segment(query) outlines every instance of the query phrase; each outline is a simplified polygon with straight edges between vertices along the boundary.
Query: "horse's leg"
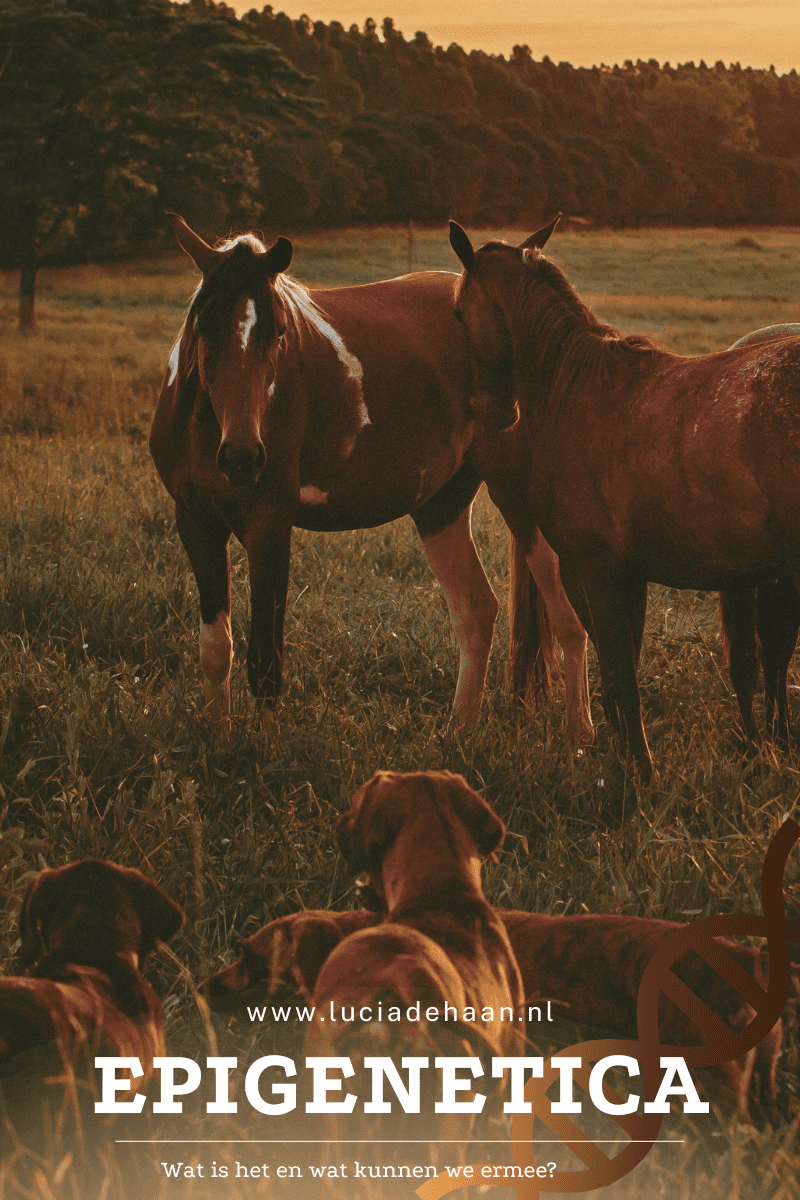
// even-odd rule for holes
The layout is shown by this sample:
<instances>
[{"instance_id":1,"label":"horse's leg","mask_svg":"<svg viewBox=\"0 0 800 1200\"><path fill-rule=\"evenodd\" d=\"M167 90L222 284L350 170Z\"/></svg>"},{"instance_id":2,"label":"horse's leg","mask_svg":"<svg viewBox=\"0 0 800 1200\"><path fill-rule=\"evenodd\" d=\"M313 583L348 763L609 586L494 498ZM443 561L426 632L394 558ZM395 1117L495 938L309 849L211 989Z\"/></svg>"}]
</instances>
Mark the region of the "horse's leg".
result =
<instances>
[{"instance_id":1,"label":"horse's leg","mask_svg":"<svg viewBox=\"0 0 800 1200\"><path fill-rule=\"evenodd\" d=\"M273 700L279 693L282 685L284 624L289 573L292 525L290 521L255 516L245 530L242 540L248 558L251 598L251 627L247 658L248 679L252 693L261 700Z\"/></svg>"},{"instance_id":2,"label":"horse's leg","mask_svg":"<svg viewBox=\"0 0 800 1200\"><path fill-rule=\"evenodd\" d=\"M638 671L646 621L648 594L648 584L646 580L639 582L638 587L632 584L629 590L630 610L629 614L634 648L635 662Z\"/></svg>"},{"instance_id":3,"label":"horse's leg","mask_svg":"<svg viewBox=\"0 0 800 1200\"><path fill-rule=\"evenodd\" d=\"M758 683L759 665L758 649L756 641L756 591L751 585L720 591L719 598L720 623L724 656L728 664L731 678L747 740L751 747L758 743L759 737L753 711L753 702Z\"/></svg>"},{"instance_id":4,"label":"horse's leg","mask_svg":"<svg viewBox=\"0 0 800 1200\"><path fill-rule=\"evenodd\" d=\"M544 599L551 625L564 653L564 672L567 712L567 732L570 741L581 745L591 744L595 737L589 701L587 659L587 635L566 595L561 580L558 557L537 529L534 540L526 555L528 566Z\"/></svg>"},{"instance_id":5,"label":"horse's leg","mask_svg":"<svg viewBox=\"0 0 800 1200\"><path fill-rule=\"evenodd\" d=\"M637 663L641 641L647 593L647 582L624 572L596 574L562 562L560 566L563 585L576 613L584 625L596 648L603 684L605 712L620 741L623 754L634 759L643 782L650 782L653 768L642 720L641 702L637 673Z\"/></svg>"},{"instance_id":6,"label":"horse's leg","mask_svg":"<svg viewBox=\"0 0 800 1200\"><path fill-rule=\"evenodd\" d=\"M788 668L794 651L800 626L800 599L795 579L784 577L765 585L759 585L757 594L756 623L759 639L761 643L766 697L767 735L785 750L789 748L789 731L787 681Z\"/></svg>"},{"instance_id":7,"label":"horse's leg","mask_svg":"<svg viewBox=\"0 0 800 1200\"><path fill-rule=\"evenodd\" d=\"M569 741L588 745L595 739L589 701L586 651L587 635L565 593L560 576L558 557L545 540L530 515L530 507L518 487L519 465L506 472L494 470L486 481L490 496L508 525L512 538L509 602L510 644L509 678L513 692L523 698L531 694L542 699L547 695L550 674L555 666L551 632L555 634L564 652L564 669ZM546 611L544 617L539 608L537 590Z\"/></svg>"},{"instance_id":8,"label":"horse's leg","mask_svg":"<svg viewBox=\"0 0 800 1200\"><path fill-rule=\"evenodd\" d=\"M423 548L430 567L444 591L460 653L459 669L453 708L454 714L462 727L471 727L477 722L484 690L495 621L500 607L477 554L471 534L471 501L453 523L435 532L428 532L429 524L421 510L413 516L422 540Z\"/></svg>"},{"instance_id":9,"label":"horse's leg","mask_svg":"<svg viewBox=\"0 0 800 1200\"><path fill-rule=\"evenodd\" d=\"M230 617L230 569L228 549L230 531L213 513L200 522L178 501L176 505L176 522L179 535L188 557L198 588L201 617L199 641L206 715L215 723L226 721L229 710L229 680L233 654Z\"/></svg>"}]
</instances>

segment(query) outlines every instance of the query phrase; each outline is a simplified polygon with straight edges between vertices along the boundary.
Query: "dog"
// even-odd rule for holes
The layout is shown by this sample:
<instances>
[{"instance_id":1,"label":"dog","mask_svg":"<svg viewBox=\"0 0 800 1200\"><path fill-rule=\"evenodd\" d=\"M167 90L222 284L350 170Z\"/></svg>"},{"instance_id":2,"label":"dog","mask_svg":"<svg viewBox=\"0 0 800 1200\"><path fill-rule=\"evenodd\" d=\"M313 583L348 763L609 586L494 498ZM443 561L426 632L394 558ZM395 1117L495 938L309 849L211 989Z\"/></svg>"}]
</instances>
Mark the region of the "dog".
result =
<instances>
[{"instance_id":1,"label":"dog","mask_svg":"<svg viewBox=\"0 0 800 1200\"><path fill-rule=\"evenodd\" d=\"M674 922L616 915L549 916L508 911L505 924L521 970L528 1007L550 998L558 1003L559 1013L573 1022L632 1039L637 1039L637 1000L640 981L648 964L669 936L686 926ZM731 1030L743 1029L754 1018L754 1009L699 955L691 949L676 960L673 971ZM757 1047L754 1064L742 1059L711 1068L710 1073L725 1087L741 1097L764 1103L776 1099L776 1074L782 1042L782 1023L780 1019ZM665 1045L690 1046L704 1044L708 1039L686 1014L662 993L659 998L659 1038ZM745 972L764 988L768 961L758 950L720 938L716 939ZM535 1027L528 1026L533 1037Z\"/></svg>"},{"instance_id":2,"label":"dog","mask_svg":"<svg viewBox=\"0 0 800 1200\"><path fill-rule=\"evenodd\" d=\"M103 860L87 859L41 873L26 891L19 920L20 948L16 965L27 975L0 980L0 1097L6 1131L16 1143L37 1151L60 1140L85 1147L88 1125L99 1128L101 1120L94 1116L96 1056L138 1057L145 1073L131 1082L134 1092L145 1088L151 1076L153 1056L166 1054L163 1010L157 995L140 972L157 940L169 941L185 922L181 909L156 885L138 871Z\"/></svg>"},{"instance_id":3,"label":"dog","mask_svg":"<svg viewBox=\"0 0 800 1200\"><path fill-rule=\"evenodd\" d=\"M366 1054L391 1059L398 1066L404 1056L435 1058L464 1057L481 1060L474 1073L486 1075L493 1098L482 1120L491 1115L500 1087L491 1077L490 1058L517 1054L523 1049L519 1028L524 1001L521 976L503 923L485 899L481 884L481 863L499 847L506 828L488 804L459 776L445 771L404 774L379 771L354 795L350 812L338 823L338 844L352 874L366 872L387 915L377 924L346 935L333 949L318 974L313 999L315 1013L306 1037L306 1055L349 1057L356 1065ZM419 1114L408 1122L407 1131L418 1141L421 1127L436 1142L468 1140L475 1126L473 1117L435 1116L436 1086L423 1087ZM407 1124L397 1116L375 1120L374 1141L397 1137ZM343 1127L337 1121L331 1140L336 1141Z\"/></svg>"},{"instance_id":4,"label":"dog","mask_svg":"<svg viewBox=\"0 0 800 1200\"><path fill-rule=\"evenodd\" d=\"M240 959L204 981L201 988L213 1010L222 1013L234 1011L253 1001L266 997L277 1006L310 1003L322 965L341 940L350 934L374 925L381 919L378 913L362 909L348 912L334 912L327 910L308 910L276 919L263 927L244 942Z\"/></svg>"},{"instance_id":5,"label":"dog","mask_svg":"<svg viewBox=\"0 0 800 1200\"><path fill-rule=\"evenodd\" d=\"M338 830L339 846L352 872L368 871L371 898L384 912L312 910L279 918L263 927L246 942L239 960L206 980L202 987L214 1011L229 1012L264 994L277 1004L319 999L318 986L327 988L329 976L319 977L336 950L342 955L342 986L361 987L360 977L344 965L344 958L374 945L380 958L376 933L386 942L396 932L387 926L402 923L408 942L421 935L420 963L429 954L450 978L457 967L460 976L453 989L468 998L459 1008L512 1007L516 1019L523 1001L519 974L501 918L486 902L480 886L480 861L494 852L504 835L504 824L460 776L438 771L407 775L379 771L354 797L350 813L341 820ZM505 1051L512 1039L499 1017L480 1033ZM482 955L474 949L482 937Z\"/></svg>"}]
</instances>

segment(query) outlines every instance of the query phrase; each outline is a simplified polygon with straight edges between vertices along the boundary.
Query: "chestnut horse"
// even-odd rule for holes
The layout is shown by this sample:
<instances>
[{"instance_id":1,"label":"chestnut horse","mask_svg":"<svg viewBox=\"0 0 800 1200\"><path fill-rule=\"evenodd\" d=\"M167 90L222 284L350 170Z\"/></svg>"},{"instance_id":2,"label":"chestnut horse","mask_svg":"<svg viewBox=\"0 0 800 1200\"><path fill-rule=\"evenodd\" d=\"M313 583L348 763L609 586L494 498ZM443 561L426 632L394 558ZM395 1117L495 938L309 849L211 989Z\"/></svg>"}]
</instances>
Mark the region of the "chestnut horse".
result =
<instances>
[{"instance_id":1,"label":"chestnut horse","mask_svg":"<svg viewBox=\"0 0 800 1200\"><path fill-rule=\"evenodd\" d=\"M486 423L477 430L470 456L515 537L531 538L537 526L559 556L562 585L597 648L607 715L645 781L652 775L652 762L643 726L637 672L644 627L648 580L679 588L727 591L795 578L800 562L800 338L789 337L691 359L672 354L641 337L624 337L598 320L581 301L561 271L542 253L555 221L517 247L494 242L475 252L463 228L451 222L451 243L464 268L456 294L456 312L470 334L476 403L510 421L518 403L522 418L509 430L497 434Z\"/></svg>"},{"instance_id":2,"label":"chestnut horse","mask_svg":"<svg viewBox=\"0 0 800 1200\"><path fill-rule=\"evenodd\" d=\"M249 684L255 696L268 700L279 693L282 676L284 623L292 527L338 532L375 526L410 514L420 534L425 555L445 593L461 654L453 711L463 726L477 721L498 605L474 548L470 526L471 505L482 480L465 456L473 435L468 341L452 312L453 273L425 272L375 284L310 292L284 274L293 256L290 241L280 237L268 251L254 235L243 235L212 249L178 216L172 215L175 237L203 274L171 358L151 428L150 447L157 470L175 503L177 527L196 579L200 601L200 657L207 713L212 720L227 722L231 662L229 539L234 533L247 553L251 593L251 628L247 660ZM593 737L586 674L586 636L560 586L557 559L540 536L530 562L564 651L570 731L584 742ZM555 659L545 609L535 604L542 622L531 669L543 689Z\"/></svg>"}]
</instances>

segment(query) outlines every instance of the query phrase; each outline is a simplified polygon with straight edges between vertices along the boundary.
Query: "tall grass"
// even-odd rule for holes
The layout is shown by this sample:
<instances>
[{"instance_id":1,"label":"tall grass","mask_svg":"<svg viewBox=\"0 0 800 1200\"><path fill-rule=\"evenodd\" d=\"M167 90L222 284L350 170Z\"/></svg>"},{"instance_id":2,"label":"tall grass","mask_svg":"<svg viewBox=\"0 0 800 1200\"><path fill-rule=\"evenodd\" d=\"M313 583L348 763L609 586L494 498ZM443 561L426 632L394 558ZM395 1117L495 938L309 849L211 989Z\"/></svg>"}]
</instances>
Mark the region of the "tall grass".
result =
<instances>
[{"instance_id":1,"label":"tall grass","mask_svg":"<svg viewBox=\"0 0 800 1200\"><path fill-rule=\"evenodd\" d=\"M354 888L335 849L334 824L356 788L374 769L447 768L462 773L495 807L510 829L498 863L486 865L486 893L495 904L549 913L616 912L682 921L714 912L760 911L760 875L767 844L786 813L797 813L800 763L765 746L755 761L744 761L737 742L735 705L721 659L714 596L653 588L640 674L648 732L659 774L651 786L638 790L626 779L600 709L596 668L591 667L598 746L577 754L566 745L563 698L519 720L502 686L508 628L500 616L481 725L463 737L448 722L457 662L444 599L427 568L410 521L340 536L296 532L287 619L286 686L275 710L261 714L247 691L243 664L248 624L246 571L242 553L234 546L233 729L228 738L210 731L198 714L197 599L167 498L142 445L163 364L193 283L191 266L179 261L43 273L39 334L23 339L10 326L12 280L6 279L0 454L0 556L0 888L7 904L0 922L0 971L13 972L15 917L26 885L39 869L86 855L109 857L149 872L187 911L188 923L169 953L157 952L149 974L165 999L170 1051L202 1059L214 1041L189 984L234 958L238 942L268 920L303 907L348 907ZM670 232L557 237L553 252L583 295L596 294L603 318L655 332L679 350L722 348L755 326L793 319L800 234L793 231L748 232L762 248L739 247L736 232ZM797 1196L800 1171L796 1009L790 1009L776 1104L747 1127L722 1097L711 1118L677 1119L673 1130L687 1145L657 1147L631 1177L602 1196ZM405 231L298 238L296 271L311 281L344 282L405 270ZM481 559L501 600L507 590L507 533L483 494L474 521ZM302 1047L297 1031L262 1032L214 1018L217 1043L246 1058L262 1044ZM0 1195L75 1196L74 1167L62 1159L37 1166L42 1180L16 1192L12 1174L0 1178ZM451 269L454 261L439 230L417 234L414 265ZM800 914L800 858L795 850L786 869L785 891L789 913ZM209 1147L164 1147L153 1158L206 1157ZM234 1136L198 1118L193 1137ZM153 1196L179 1190L157 1167ZM225 1195L265 1194L255 1182L239 1181ZM241 1119L242 1136L266 1137L261 1124ZM800 680L792 674L789 691L796 725ZM215 1146L217 1162L251 1152ZM561 1046L584 1035L564 1024ZM313 1197L309 1182L286 1195ZM189 1194L205 1196L206 1185L195 1179ZM126 1193L119 1177L108 1195Z\"/></svg>"}]
</instances>

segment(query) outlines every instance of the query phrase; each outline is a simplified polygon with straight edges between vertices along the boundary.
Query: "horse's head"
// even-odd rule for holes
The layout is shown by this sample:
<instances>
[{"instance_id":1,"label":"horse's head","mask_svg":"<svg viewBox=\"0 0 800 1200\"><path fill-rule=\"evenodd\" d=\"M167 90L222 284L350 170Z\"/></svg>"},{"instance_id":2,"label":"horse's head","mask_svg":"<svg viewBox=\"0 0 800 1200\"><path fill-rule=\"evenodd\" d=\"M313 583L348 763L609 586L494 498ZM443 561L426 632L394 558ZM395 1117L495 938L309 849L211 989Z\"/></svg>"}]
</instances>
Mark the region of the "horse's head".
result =
<instances>
[{"instance_id":1,"label":"horse's head","mask_svg":"<svg viewBox=\"0 0 800 1200\"><path fill-rule=\"evenodd\" d=\"M450 244L465 269L455 290L455 314L467 330L473 369L473 409L482 421L504 428L513 425L518 416L514 387L514 361L511 314L526 268L530 268L558 223L560 214L552 222L532 235L518 247L499 242L488 243L476 252L463 228L455 222L450 221Z\"/></svg>"},{"instance_id":2,"label":"horse's head","mask_svg":"<svg viewBox=\"0 0 800 1200\"><path fill-rule=\"evenodd\" d=\"M253 234L236 238L215 249L206 244L179 216L170 213L178 242L204 275L191 305L186 328L191 339L201 385L208 395L221 429L217 466L234 486L253 486L267 462L261 435L261 426L274 381L287 318L277 281L278 275L289 267L293 249L288 239L280 237L268 251Z\"/></svg>"}]
</instances>

